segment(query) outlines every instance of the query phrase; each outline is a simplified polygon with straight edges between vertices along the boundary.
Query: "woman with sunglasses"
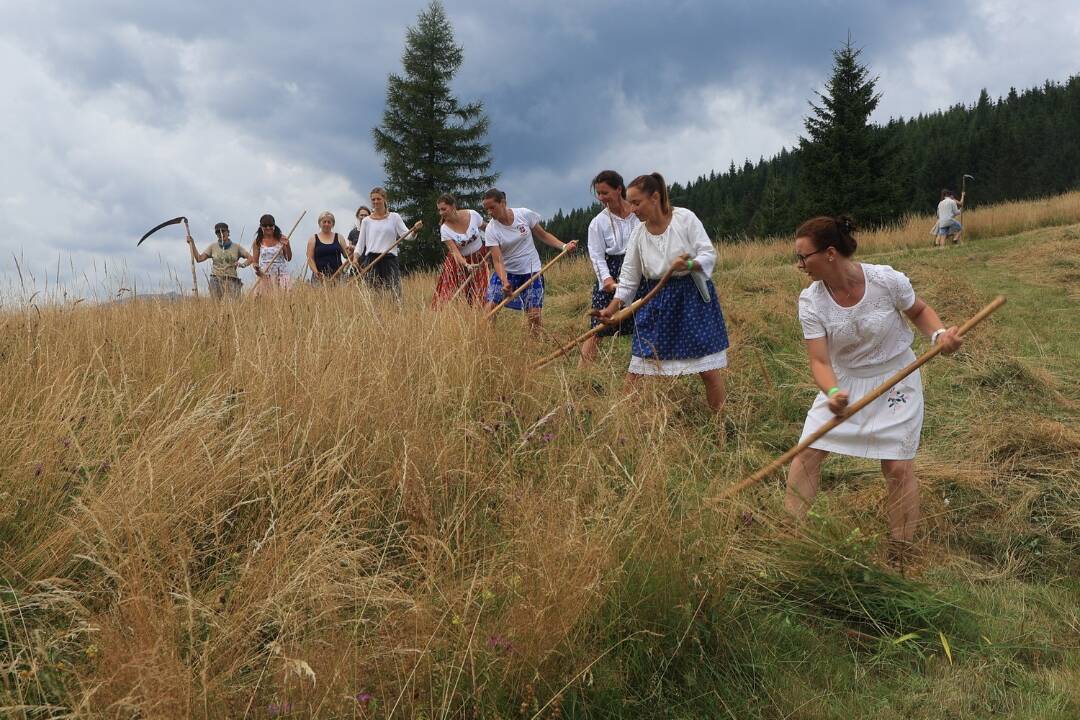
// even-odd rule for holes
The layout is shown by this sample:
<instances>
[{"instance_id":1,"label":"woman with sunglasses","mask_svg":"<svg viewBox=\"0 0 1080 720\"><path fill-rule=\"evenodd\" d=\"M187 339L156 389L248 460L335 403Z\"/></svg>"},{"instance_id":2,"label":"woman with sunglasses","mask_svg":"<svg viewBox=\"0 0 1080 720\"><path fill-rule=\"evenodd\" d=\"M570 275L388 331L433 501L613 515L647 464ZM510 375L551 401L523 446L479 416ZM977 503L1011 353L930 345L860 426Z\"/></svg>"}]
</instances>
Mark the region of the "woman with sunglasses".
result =
<instances>
[{"instance_id":1,"label":"woman with sunglasses","mask_svg":"<svg viewBox=\"0 0 1080 720\"><path fill-rule=\"evenodd\" d=\"M935 311L916 296L908 277L890 267L852 261L857 245L854 222L848 217L817 217L803 223L796 231L795 247L797 267L813 281L799 296L798 311L808 354L811 373L819 391L804 423L803 438L818 429L834 416L844 414L849 404L860 399L916 358L910 346L914 337L905 317L946 354L956 351L963 344L956 327L945 328ZM830 452L879 460L885 479L890 561L903 565L912 543L920 512L918 486L914 473L914 458L919 446L923 415L923 394L920 373L916 371L795 457L788 472L785 508L798 522L804 519L818 491L821 464Z\"/></svg>"},{"instance_id":2,"label":"woman with sunglasses","mask_svg":"<svg viewBox=\"0 0 1080 720\"><path fill-rule=\"evenodd\" d=\"M665 376L698 375L704 386L706 403L718 421L726 400L725 382L721 370L727 367L728 336L722 311L711 276L716 262L716 252L701 222L693 212L684 208L672 207L664 178L658 173L636 177L627 187L628 201L641 222L630 237L613 299L600 314L607 319L633 299L640 288L651 289L670 268L674 272L666 284L636 315L631 361L626 376L626 385L631 388L643 376Z\"/></svg>"},{"instance_id":3,"label":"woman with sunglasses","mask_svg":"<svg viewBox=\"0 0 1080 720\"><path fill-rule=\"evenodd\" d=\"M228 226L225 222L218 222L214 228L218 241L201 252L197 250L195 242L191 236L186 237L194 261L200 263L208 259L212 259L212 268L209 280L209 289L211 296L215 299L240 297L242 285L237 273L237 268L253 264L254 260L251 254L242 246L231 241ZM246 260L248 264L241 264L241 259Z\"/></svg>"},{"instance_id":4,"label":"woman with sunglasses","mask_svg":"<svg viewBox=\"0 0 1080 720\"><path fill-rule=\"evenodd\" d=\"M626 190L622 176L614 170L603 170L593 179L592 188L603 209L591 221L588 228L588 252L597 281L592 291L592 308L596 311L603 310L613 299L629 239L640 222L626 198ZM609 326L587 339L580 350L583 363L593 362L598 354L601 338L614 335L632 335L634 328L633 318L629 318L619 325ZM590 322L593 328L601 321L594 316ZM643 288L639 287L637 297L643 295Z\"/></svg>"},{"instance_id":5,"label":"woman with sunglasses","mask_svg":"<svg viewBox=\"0 0 1080 720\"><path fill-rule=\"evenodd\" d=\"M256 272L258 279L254 288L255 292L266 292L276 289L284 289L289 287L291 280L288 269L288 264L292 258L292 250L288 239L277 225L273 216L265 213L260 219L260 226L256 233L252 250Z\"/></svg>"},{"instance_id":6,"label":"woman with sunglasses","mask_svg":"<svg viewBox=\"0 0 1080 720\"><path fill-rule=\"evenodd\" d=\"M458 209L456 198L451 194L445 193L437 199L437 208L441 222L440 235L448 250L432 300L432 307L436 308L447 302L460 291L470 305L483 305L484 293L488 280L486 261L488 251L484 243L484 230L487 225L480 213L469 209Z\"/></svg>"}]
</instances>

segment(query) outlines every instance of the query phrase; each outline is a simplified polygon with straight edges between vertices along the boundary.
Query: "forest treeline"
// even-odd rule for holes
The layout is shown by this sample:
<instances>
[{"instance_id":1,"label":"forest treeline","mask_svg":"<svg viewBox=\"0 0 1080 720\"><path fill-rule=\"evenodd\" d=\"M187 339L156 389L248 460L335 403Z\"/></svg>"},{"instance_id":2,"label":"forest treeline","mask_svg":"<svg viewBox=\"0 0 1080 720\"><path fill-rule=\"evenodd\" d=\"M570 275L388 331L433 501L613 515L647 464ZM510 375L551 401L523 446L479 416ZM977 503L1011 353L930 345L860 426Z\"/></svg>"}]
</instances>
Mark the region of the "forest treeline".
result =
<instances>
[{"instance_id":1,"label":"forest treeline","mask_svg":"<svg viewBox=\"0 0 1080 720\"><path fill-rule=\"evenodd\" d=\"M715 240L728 240L791 233L800 221L813 214L846 212L854 215L861 225L874 226L892 222L910 212L929 213L935 208L943 188L959 189L963 173L975 176L968 184L969 205L1024 199L1060 193L1080 186L1080 74L1062 83L1050 81L1039 87L992 99L984 88L974 105L957 104L945 110L905 119L892 119L885 125L865 123L864 135L840 141L861 148L866 162L854 170L863 177L847 178L858 194L846 202L821 198L821 188L832 179L818 175L828 173L830 157L807 159L816 149L814 139L803 137L793 149L784 149L772 158L730 165L726 171L671 185L672 203L694 210ZM600 208L595 205L566 212L560 210L544 225L561 238L585 238L589 221ZM835 91L823 100L843 101ZM843 73L842 58L838 57L837 72ZM843 149L830 148L831 153L843 154Z\"/></svg>"}]
</instances>

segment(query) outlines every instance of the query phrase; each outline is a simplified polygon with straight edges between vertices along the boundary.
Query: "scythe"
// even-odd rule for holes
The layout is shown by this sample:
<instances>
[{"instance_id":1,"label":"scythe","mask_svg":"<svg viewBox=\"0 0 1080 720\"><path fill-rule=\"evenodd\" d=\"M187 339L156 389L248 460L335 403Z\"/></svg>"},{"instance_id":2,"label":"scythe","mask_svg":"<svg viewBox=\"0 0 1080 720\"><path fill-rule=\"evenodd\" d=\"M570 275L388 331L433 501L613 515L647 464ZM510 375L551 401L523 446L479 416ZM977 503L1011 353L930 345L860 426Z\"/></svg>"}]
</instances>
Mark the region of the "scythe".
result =
<instances>
[{"instance_id":1,"label":"scythe","mask_svg":"<svg viewBox=\"0 0 1080 720\"><path fill-rule=\"evenodd\" d=\"M137 243L137 247L151 235L161 229L176 224L183 223L187 236L191 236L187 218L183 216L180 216L163 222L146 232ZM191 258L191 270L193 285L193 296L198 297L197 279L194 254Z\"/></svg>"}]
</instances>

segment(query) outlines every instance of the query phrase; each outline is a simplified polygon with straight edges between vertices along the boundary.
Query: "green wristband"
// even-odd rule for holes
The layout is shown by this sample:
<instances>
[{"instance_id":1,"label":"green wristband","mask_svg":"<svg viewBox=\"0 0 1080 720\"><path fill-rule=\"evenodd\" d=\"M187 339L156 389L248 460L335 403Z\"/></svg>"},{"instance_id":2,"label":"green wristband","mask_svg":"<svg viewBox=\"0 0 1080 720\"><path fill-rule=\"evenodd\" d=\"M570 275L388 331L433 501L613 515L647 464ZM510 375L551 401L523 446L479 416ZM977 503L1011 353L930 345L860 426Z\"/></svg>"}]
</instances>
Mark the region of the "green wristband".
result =
<instances>
[{"instance_id":1,"label":"green wristband","mask_svg":"<svg viewBox=\"0 0 1080 720\"><path fill-rule=\"evenodd\" d=\"M690 260L687 260L687 269L692 271L694 262L691 258Z\"/></svg>"},{"instance_id":2,"label":"green wristband","mask_svg":"<svg viewBox=\"0 0 1080 720\"><path fill-rule=\"evenodd\" d=\"M832 398L836 394L840 392L840 387L834 386L828 390L826 394L828 398Z\"/></svg>"}]
</instances>

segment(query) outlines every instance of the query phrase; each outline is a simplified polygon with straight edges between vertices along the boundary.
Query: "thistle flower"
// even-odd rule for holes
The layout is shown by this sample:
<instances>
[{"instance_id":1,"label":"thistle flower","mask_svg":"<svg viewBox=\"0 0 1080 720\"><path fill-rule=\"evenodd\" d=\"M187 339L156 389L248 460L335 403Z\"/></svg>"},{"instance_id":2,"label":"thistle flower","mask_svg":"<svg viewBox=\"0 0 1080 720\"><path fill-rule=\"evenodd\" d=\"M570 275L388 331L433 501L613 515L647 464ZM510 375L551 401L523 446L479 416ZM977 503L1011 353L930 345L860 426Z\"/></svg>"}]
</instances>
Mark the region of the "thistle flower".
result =
<instances>
[{"instance_id":1,"label":"thistle flower","mask_svg":"<svg viewBox=\"0 0 1080 720\"><path fill-rule=\"evenodd\" d=\"M360 692L355 695L355 701L360 705L365 707L374 699L373 695L367 692Z\"/></svg>"}]
</instances>

